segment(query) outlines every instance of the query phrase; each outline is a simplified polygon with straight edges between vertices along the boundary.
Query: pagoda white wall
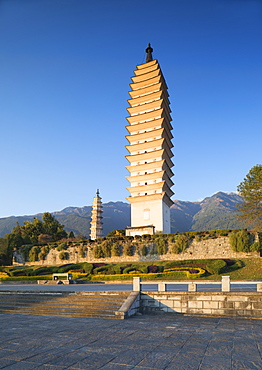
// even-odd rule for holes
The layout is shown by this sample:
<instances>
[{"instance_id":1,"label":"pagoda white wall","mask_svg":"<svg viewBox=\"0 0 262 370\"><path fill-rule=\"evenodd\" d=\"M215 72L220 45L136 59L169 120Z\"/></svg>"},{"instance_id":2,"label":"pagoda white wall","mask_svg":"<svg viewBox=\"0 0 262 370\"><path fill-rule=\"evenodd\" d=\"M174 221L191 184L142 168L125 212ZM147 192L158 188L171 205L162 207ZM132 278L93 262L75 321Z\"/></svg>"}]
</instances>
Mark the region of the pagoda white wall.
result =
<instances>
[{"instance_id":1,"label":"pagoda white wall","mask_svg":"<svg viewBox=\"0 0 262 370\"><path fill-rule=\"evenodd\" d=\"M162 212L163 220L163 234L170 234L171 232L171 227L170 212L170 208L166 203L162 201L163 207L163 214Z\"/></svg>"},{"instance_id":2,"label":"pagoda white wall","mask_svg":"<svg viewBox=\"0 0 262 370\"><path fill-rule=\"evenodd\" d=\"M149 200L142 202L135 202L131 204L131 223L132 227L135 227L151 225L155 226L155 233L162 232L160 233L170 234L170 208L161 200L155 200L147 201Z\"/></svg>"}]
</instances>

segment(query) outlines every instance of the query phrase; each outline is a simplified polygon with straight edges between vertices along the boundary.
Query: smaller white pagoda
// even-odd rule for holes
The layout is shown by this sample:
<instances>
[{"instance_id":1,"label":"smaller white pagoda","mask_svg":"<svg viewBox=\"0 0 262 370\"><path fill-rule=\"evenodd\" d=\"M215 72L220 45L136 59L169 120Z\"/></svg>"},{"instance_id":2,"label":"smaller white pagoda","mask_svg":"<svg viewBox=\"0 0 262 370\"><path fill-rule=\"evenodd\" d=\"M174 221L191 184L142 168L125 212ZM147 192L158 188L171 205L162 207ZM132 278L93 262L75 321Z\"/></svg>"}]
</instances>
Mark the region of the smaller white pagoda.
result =
<instances>
[{"instance_id":1,"label":"smaller white pagoda","mask_svg":"<svg viewBox=\"0 0 262 370\"><path fill-rule=\"evenodd\" d=\"M103 237L103 233L102 212L102 203L101 199L102 199L99 195L99 190L97 189L96 195L94 198L93 203L91 216L92 220L91 219L90 236L91 240L95 240L98 238Z\"/></svg>"}]
</instances>

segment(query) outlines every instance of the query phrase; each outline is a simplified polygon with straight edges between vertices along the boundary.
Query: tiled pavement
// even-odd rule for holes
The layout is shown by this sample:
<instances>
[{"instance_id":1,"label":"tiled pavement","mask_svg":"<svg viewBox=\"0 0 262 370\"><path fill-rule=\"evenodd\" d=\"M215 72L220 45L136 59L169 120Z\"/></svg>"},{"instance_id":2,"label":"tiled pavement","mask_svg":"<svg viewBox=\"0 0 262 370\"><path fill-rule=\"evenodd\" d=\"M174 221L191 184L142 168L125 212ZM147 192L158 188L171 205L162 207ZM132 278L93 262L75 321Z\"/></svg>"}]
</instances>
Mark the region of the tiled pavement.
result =
<instances>
[{"instance_id":1,"label":"tiled pavement","mask_svg":"<svg viewBox=\"0 0 262 370\"><path fill-rule=\"evenodd\" d=\"M146 316L139 316L126 320L94 319L23 315L0 314L0 368L11 370L48 369L56 370L61 369L97 369L110 370L151 369L208 370L233 369L237 370L248 369L262 369L262 320L253 320L201 317L188 317L180 315Z\"/></svg>"}]
</instances>

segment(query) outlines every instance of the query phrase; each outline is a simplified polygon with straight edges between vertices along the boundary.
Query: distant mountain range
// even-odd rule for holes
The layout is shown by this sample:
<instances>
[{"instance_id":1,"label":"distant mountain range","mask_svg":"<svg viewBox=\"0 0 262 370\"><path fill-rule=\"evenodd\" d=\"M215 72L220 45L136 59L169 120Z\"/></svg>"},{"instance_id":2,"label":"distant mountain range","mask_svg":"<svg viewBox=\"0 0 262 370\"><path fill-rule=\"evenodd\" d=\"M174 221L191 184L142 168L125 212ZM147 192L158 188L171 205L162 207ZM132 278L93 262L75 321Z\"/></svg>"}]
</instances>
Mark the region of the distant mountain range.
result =
<instances>
[{"instance_id":1,"label":"distant mountain range","mask_svg":"<svg viewBox=\"0 0 262 370\"><path fill-rule=\"evenodd\" d=\"M209 197L208 197L199 202L192 202L175 200L174 204L171 208L171 233L180 232L240 228L244 226L234 218L234 213L236 209L236 204L242 201L241 197L234 193L229 193L219 192ZM66 231L72 231L76 234L82 234L89 237L92 205L82 207L68 207L60 211L52 213L64 227ZM130 225L130 204L119 201L117 202L109 202L103 204L103 225L104 235L106 235L111 231L117 229L124 229ZM21 226L25 220L33 221L34 217L41 218L42 213L30 216L13 216L4 218L0 218L0 237L2 237L7 233L11 232L17 221Z\"/></svg>"}]
</instances>

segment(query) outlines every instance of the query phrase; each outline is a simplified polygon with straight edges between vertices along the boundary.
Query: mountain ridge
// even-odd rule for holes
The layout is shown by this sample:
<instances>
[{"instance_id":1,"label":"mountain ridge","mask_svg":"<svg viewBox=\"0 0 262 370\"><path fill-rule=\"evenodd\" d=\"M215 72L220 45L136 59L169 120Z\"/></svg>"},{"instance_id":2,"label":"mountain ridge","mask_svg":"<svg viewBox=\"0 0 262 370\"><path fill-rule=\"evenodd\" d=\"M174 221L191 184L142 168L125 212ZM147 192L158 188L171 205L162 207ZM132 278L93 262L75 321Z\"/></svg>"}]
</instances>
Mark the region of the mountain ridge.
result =
<instances>
[{"instance_id":1,"label":"mountain ridge","mask_svg":"<svg viewBox=\"0 0 262 370\"><path fill-rule=\"evenodd\" d=\"M236 204L241 202L242 198L235 193L226 193L220 191L200 201L195 202L175 200L171 208L171 233L178 232L196 231L231 228L231 229L243 227L243 225L236 220L234 214L236 210ZM89 237L92 206L88 206L78 207L70 206L59 211L51 212L65 227L65 231L72 231L76 234L82 234ZM103 203L103 211L104 235L113 230L118 229L124 229L130 225L130 204L121 201L113 202ZM17 221L21 226L25 220L31 221L36 217L41 219L42 212L35 215L13 216L0 218L0 237L2 237L7 233L11 232Z\"/></svg>"}]
</instances>

